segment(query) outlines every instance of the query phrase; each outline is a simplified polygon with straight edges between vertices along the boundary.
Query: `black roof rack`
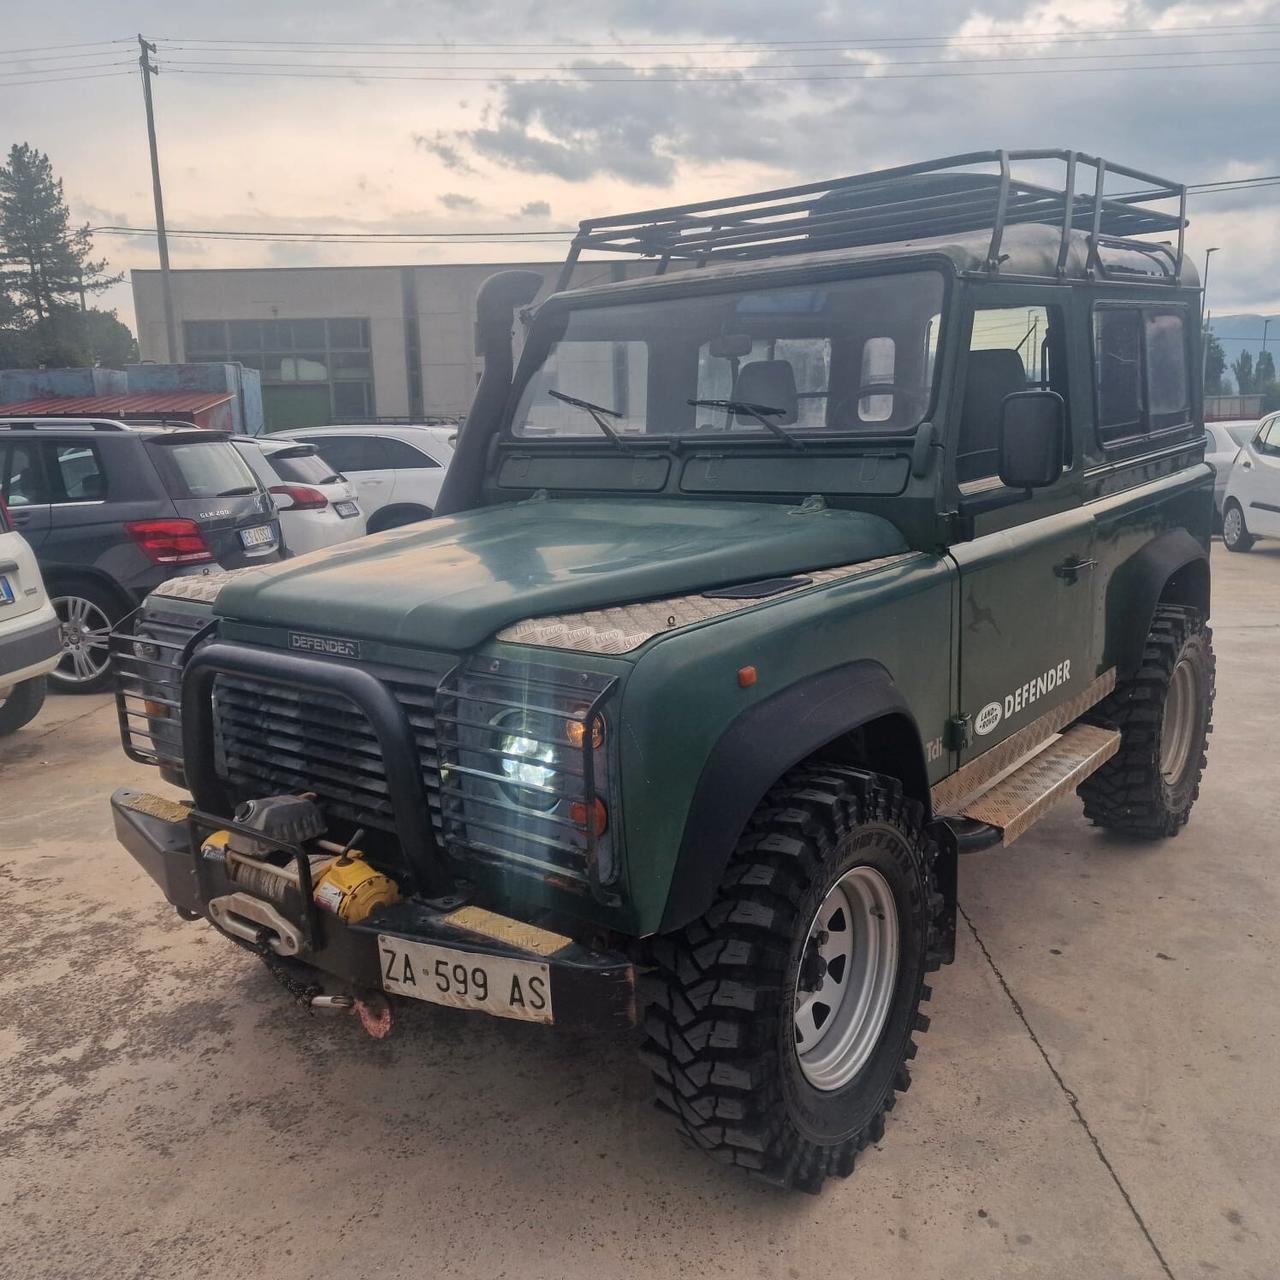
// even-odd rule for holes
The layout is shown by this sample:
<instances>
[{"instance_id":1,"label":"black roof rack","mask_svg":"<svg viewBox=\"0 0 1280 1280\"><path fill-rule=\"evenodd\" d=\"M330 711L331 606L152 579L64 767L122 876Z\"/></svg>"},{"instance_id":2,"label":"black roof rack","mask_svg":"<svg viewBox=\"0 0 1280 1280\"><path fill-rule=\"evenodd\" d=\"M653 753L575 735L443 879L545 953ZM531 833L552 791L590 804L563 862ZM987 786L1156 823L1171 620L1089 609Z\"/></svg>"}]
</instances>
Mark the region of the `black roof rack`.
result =
<instances>
[{"instance_id":1,"label":"black roof rack","mask_svg":"<svg viewBox=\"0 0 1280 1280\"><path fill-rule=\"evenodd\" d=\"M672 261L691 261L698 265L987 231L991 233L985 268L993 275L1000 271L1003 231L1014 224L1043 223L1061 230L1057 272L1064 275L1073 230L1088 233L1089 269L1106 278L1102 248L1132 248L1161 263L1161 273L1177 284L1182 274L1186 217L1186 186L1077 151L1049 149L974 152L848 177L745 195L581 221L556 287L565 289L583 250L602 250L655 258L660 275ZM1107 195L1107 178L1113 174L1140 189ZM1176 231L1176 247L1135 238Z\"/></svg>"}]
</instances>

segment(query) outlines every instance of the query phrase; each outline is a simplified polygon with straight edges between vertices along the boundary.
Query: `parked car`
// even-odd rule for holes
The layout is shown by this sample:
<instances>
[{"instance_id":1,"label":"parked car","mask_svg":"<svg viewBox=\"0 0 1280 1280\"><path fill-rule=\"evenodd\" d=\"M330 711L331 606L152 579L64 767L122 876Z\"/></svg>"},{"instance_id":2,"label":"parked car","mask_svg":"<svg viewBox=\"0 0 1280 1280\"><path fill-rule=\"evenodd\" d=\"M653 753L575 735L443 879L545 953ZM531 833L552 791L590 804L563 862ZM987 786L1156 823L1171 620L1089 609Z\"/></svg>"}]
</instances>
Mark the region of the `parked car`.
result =
<instances>
[{"instance_id":1,"label":"parked car","mask_svg":"<svg viewBox=\"0 0 1280 1280\"><path fill-rule=\"evenodd\" d=\"M298 555L365 535L367 520L356 498L356 487L324 460L313 445L269 438L264 439L236 436L231 442L272 497L279 515L282 541L286 555Z\"/></svg>"},{"instance_id":2,"label":"parked car","mask_svg":"<svg viewBox=\"0 0 1280 1280\"><path fill-rule=\"evenodd\" d=\"M1257 419L1206 423L1205 458L1215 469L1214 497L1216 525L1220 531L1228 478L1234 461L1241 448L1258 427Z\"/></svg>"},{"instance_id":3,"label":"parked car","mask_svg":"<svg viewBox=\"0 0 1280 1280\"><path fill-rule=\"evenodd\" d=\"M1274 414L1260 421L1244 444L1229 476L1223 508L1223 540L1229 550L1239 552L1249 551L1258 537L1280 537L1280 414Z\"/></svg>"},{"instance_id":4,"label":"parked car","mask_svg":"<svg viewBox=\"0 0 1280 1280\"><path fill-rule=\"evenodd\" d=\"M360 504L366 515L368 532L373 533L426 519L433 514L447 467L452 458L458 426L332 426L300 429L287 434L289 439L312 443L335 471L345 475L356 487Z\"/></svg>"},{"instance_id":5,"label":"parked car","mask_svg":"<svg viewBox=\"0 0 1280 1280\"><path fill-rule=\"evenodd\" d=\"M0 738L14 732L33 720L45 700L47 674L58 664L60 652L58 619L47 595L35 557L23 536L14 529L4 501L0 498Z\"/></svg>"},{"instance_id":6,"label":"parked car","mask_svg":"<svg viewBox=\"0 0 1280 1280\"><path fill-rule=\"evenodd\" d=\"M87 692L102 688L110 678L108 641L111 630L135 609L152 588L173 577L206 572L210 566L243 567L280 558L279 523L270 497L225 434L183 426L131 426L105 419L0 419L0 495L8 504L11 520L33 549L60 624L62 657L49 679L56 690Z\"/></svg>"}]
</instances>

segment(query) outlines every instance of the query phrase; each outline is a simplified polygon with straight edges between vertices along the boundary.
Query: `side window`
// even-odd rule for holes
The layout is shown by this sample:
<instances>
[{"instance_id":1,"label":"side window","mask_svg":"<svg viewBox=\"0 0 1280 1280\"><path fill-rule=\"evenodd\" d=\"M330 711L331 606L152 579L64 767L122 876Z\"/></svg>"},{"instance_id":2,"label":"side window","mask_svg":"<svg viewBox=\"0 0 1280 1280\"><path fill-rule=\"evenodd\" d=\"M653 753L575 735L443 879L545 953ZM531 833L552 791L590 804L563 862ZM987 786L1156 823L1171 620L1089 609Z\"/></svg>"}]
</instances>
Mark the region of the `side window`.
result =
<instances>
[{"instance_id":1,"label":"side window","mask_svg":"<svg viewBox=\"0 0 1280 1280\"><path fill-rule=\"evenodd\" d=\"M1145 416L1144 411L1141 361L1142 317L1136 308L1102 308L1095 312L1095 373L1097 385L1099 435L1104 442L1128 438L1141 433Z\"/></svg>"},{"instance_id":2,"label":"side window","mask_svg":"<svg viewBox=\"0 0 1280 1280\"><path fill-rule=\"evenodd\" d=\"M1268 422L1264 423L1256 438L1255 447L1269 455L1280 455L1280 417L1274 417Z\"/></svg>"},{"instance_id":3,"label":"side window","mask_svg":"<svg viewBox=\"0 0 1280 1280\"><path fill-rule=\"evenodd\" d=\"M1149 429L1154 430L1180 425L1190 421L1190 382L1188 374L1187 344L1182 312L1152 312L1145 314L1145 332L1149 417Z\"/></svg>"},{"instance_id":4,"label":"side window","mask_svg":"<svg viewBox=\"0 0 1280 1280\"><path fill-rule=\"evenodd\" d=\"M325 460L335 471L345 474L356 472L387 469L389 465L382 439L377 437L353 435L318 437L310 441Z\"/></svg>"},{"instance_id":5,"label":"side window","mask_svg":"<svg viewBox=\"0 0 1280 1280\"><path fill-rule=\"evenodd\" d=\"M105 478L98 449L93 446L76 444L51 444L54 502L100 501L106 497Z\"/></svg>"},{"instance_id":6,"label":"side window","mask_svg":"<svg viewBox=\"0 0 1280 1280\"><path fill-rule=\"evenodd\" d=\"M44 479L36 444L26 442L12 442L0 447L0 494L11 508L15 508L48 503L50 498Z\"/></svg>"},{"instance_id":7,"label":"side window","mask_svg":"<svg viewBox=\"0 0 1280 1280\"><path fill-rule=\"evenodd\" d=\"M962 484L991 481L998 473L1000 423L1003 403L1008 394L1035 389L1054 390L1068 402L1063 317L1059 307L1020 306L975 310L966 365L964 396L957 438L957 480Z\"/></svg>"},{"instance_id":8,"label":"side window","mask_svg":"<svg viewBox=\"0 0 1280 1280\"><path fill-rule=\"evenodd\" d=\"M394 469L439 469L439 463L408 443L389 437L379 438L379 442L385 451L387 458L386 465Z\"/></svg>"}]
</instances>

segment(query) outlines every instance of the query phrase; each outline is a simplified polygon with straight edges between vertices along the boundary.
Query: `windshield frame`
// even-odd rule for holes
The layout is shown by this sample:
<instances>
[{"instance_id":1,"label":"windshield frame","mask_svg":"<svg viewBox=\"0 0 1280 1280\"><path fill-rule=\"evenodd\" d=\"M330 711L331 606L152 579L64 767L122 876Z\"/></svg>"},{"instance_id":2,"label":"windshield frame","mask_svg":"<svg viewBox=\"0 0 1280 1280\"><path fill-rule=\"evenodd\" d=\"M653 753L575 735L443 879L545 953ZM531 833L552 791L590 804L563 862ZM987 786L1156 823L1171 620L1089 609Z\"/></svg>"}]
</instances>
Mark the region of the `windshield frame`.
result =
<instances>
[{"instance_id":1,"label":"windshield frame","mask_svg":"<svg viewBox=\"0 0 1280 1280\"><path fill-rule=\"evenodd\" d=\"M836 430L788 426L787 431L809 449L897 443L912 439L922 425L936 417L947 339L954 326L958 278L954 261L944 253L936 252L862 260L778 265L778 261L744 264L734 271L722 266L714 274L688 270L661 277L660 286L650 276L592 290L570 290L551 296L532 313L501 419L497 443L507 448L587 448L616 454L617 446L603 433L540 436L516 434L513 422L528 383L539 372L552 345L560 338L571 311L746 292L794 288L933 271L940 277L942 288L933 367L926 405L913 426L888 430ZM698 432L629 433L623 438L636 450L673 452L728 446L787 448L783 441L762 427L719 430L713 436Z\"/></svg>"}]
</instances>

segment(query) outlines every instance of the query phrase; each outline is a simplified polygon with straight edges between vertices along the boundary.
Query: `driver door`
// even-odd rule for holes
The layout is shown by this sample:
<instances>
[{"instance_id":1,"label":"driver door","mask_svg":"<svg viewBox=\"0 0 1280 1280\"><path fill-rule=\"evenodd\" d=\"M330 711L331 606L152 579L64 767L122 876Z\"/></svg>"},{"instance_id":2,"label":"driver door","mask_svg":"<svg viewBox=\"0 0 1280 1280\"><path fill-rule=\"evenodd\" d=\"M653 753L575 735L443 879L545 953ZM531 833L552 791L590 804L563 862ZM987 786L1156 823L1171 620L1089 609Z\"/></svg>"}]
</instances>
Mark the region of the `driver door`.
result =
<instances>
[{"instance_id":1,"label":"driver door","mask_svg":"<svg viewBox=\"0 0 1280 1280\"><path fill-rule=\"evenodd\" d=\"M968 728L955 734L960 765L981 754L1087 687L1093 679L1092 620L1095 604L1092 515L1082 506L1080 449L1072 447L1072 348L1069 289L982 289L982 305L971 310L960 417L951 433L959 511L973 517L974 537L949 549L959 573L957 715ZM1007 489L998 477L1001 408L1006 395L1033 389L1053 390L1063 397L1067 410L1067 454L1063 472L1054 483L1029 495Z\"/></svg>"}]
</instances>

